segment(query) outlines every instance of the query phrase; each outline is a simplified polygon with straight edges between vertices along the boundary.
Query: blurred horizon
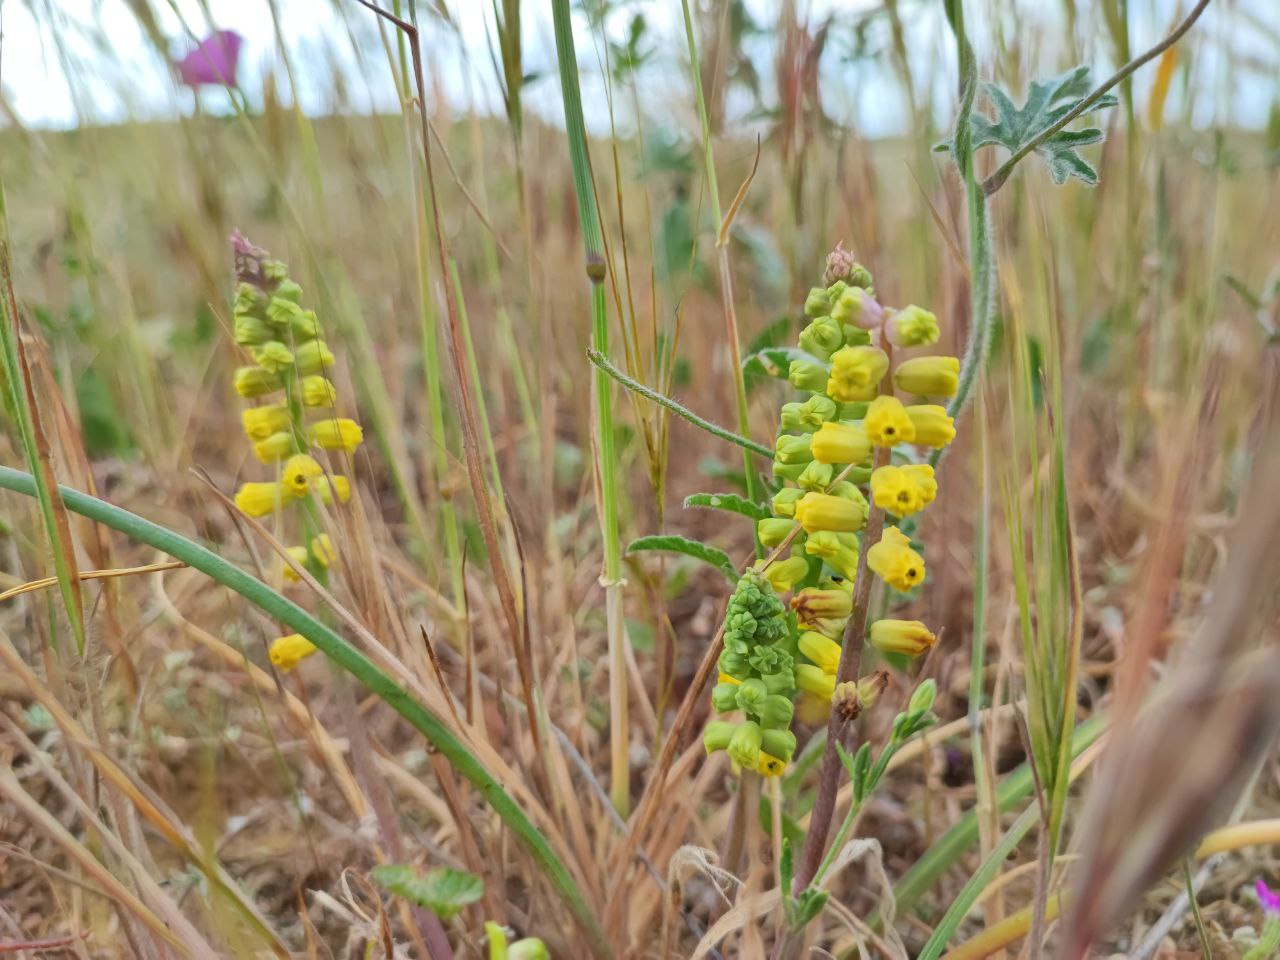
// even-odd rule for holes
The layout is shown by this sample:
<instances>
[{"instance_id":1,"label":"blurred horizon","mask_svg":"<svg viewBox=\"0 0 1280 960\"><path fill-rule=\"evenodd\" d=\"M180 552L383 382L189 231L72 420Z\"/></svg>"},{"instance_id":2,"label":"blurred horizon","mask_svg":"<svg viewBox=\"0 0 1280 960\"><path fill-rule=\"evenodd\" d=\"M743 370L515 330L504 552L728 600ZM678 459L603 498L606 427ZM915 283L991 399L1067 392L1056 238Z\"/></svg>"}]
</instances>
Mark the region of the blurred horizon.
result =
<instances>
[{"instance_id":1,"label":"blurred horizon","mask_svg":"<svg viewBox=\"0 0 1280 960\"><path fill-rule=\"evenodd\" d=\"M213 30L235 30L244 38L237 89L245 110L261 112L268 88L281 104L298 104L307 116L396 114L400 102L383 51L397 40L356 0L186 0L140 17L126 0L31 0L4 8L4 53L0 65L0 129L14 125L50 130L175 119L198 108L207 115L233 115L236 108L228 91L206 87L197 94L181 85L170 65ZM893 43L884 5L873 0L820 0L797 4L750 0L722 8L742 17L743 49L752 55L726 93L726 124L753 134L777 107L770 23L789 8L816 32L829 24L819 60L819 88L827 119L871 139L907 135L914 116L888 53ZM1191 128L1264 130L1280 110L1280 83L1273 68L1280 51L1280 29L1271 0L1210 5L1193 40L1196 55L1169 92L1166 114ZM594 1L575 5L575 21L593 40L579 48L587 125L595 135L609 134L610 106L603 77L606 64L635 55L637 98L617 98L612 105L618 134L635 133L637 108L643 122L684 99L687 69L679 4L654 0ZM1118 62L1098 11L1077 11L1074 4L1013 0L992 13L992 3L968 4L977 52L983 66L992 66L998 50L1016 50L1024 74L1045 75L1073 66L1077 49L1100 78ZM457 114L502 115L502 97L491 60L492 8L488 3L440 4L418 8L431 95ZM940 2L900 3L907 65L928 89L912 91L938 129L945 127L955 99L949 84L954 58ZM539 9L524 19L525 111L558 126L561 112L549 15ZM1147 0L1126 5L1132 51L1155 44L1184 11L1182 0ZM1144 103L1155 73L1143 70L1133 79L1135 99ZM1057 51L1040 47L1053 36L1061 37Z\"/></svg>"}]
</instances>

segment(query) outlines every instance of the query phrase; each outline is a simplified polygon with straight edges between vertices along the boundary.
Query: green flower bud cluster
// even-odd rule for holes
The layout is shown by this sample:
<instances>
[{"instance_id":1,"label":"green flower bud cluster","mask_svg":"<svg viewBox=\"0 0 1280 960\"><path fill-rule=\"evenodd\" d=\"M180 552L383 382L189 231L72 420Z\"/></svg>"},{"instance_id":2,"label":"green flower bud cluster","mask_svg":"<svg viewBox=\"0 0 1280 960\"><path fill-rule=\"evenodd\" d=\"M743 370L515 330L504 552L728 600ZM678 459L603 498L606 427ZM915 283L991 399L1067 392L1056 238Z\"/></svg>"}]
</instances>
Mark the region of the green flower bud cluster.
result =
<instances>
[{"instance_id":1,"label":"green flower bud cluster","mask_svg":"<svg viewBox=\"0 0 1280 960\"><path fill-rule=\"evenodd\" d=\"M794 630L787 615L787 608L762 572L750 569L741 577L728 605L723 632L724 649L719 659L720 679L711 694L712 707L719 713L742 712L746 719L738 723L718 721L709 725L703 735L706 751L725 750L739 767L772 776L781 772L794 753L796 740L790 729L794 710L795 678Z\"/></svg>"}]
</instances>

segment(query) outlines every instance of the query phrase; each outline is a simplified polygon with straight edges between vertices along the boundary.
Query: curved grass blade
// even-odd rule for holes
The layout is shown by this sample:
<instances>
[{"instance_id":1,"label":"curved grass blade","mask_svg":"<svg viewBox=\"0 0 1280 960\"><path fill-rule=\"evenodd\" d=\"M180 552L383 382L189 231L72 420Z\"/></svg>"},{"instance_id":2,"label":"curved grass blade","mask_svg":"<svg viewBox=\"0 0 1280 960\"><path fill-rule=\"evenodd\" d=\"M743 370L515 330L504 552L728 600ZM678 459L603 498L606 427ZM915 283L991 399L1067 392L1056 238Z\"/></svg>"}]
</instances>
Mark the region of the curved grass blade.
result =
<instances>
[{"instance_id":1,"label":"curved grass blade","mask_svg":"<svg viewBox=\"0 0 1280 960\"><path fill-rule=\"evenodd\" d=\"M355 677L419 731L477 790L521 841L586 933L599 956L611 954L600 925L569 870L518 804L451 730L361 652L300 607L213 552L179 534L114 505L66 487L58 487L64 503L71 510L179 559L244 597L267 614L307 638L339 666ZM32 475L0 465L0 488L35 497L38 489Z\"/></svg>"}]
</instances>

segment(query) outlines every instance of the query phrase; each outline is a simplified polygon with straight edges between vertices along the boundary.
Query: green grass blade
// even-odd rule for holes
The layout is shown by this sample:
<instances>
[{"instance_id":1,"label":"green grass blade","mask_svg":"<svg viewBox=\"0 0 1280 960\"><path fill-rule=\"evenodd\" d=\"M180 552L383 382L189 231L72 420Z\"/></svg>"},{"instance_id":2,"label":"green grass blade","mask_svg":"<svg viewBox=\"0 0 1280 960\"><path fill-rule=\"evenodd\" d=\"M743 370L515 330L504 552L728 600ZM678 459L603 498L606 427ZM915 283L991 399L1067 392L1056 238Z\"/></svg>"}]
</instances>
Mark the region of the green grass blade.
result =
<instances>
[{"instance_id":1,"label":"green grass blade","mask_svg":"<svg viewBox=\"0 0 1280 960\"><path fill-rule=\"evenodd\" d=\"M177 533L123 509L70 488L59 488L67 508L184 562L244 597L264 612L310 640L335 663L356 678L416 728L473 785L523 843L602 957L610 954L602 929L572 875L543 835L501 785L450 729L355 647L296 604L206 548ZM31 475L6 467L0 467L0 488L29 496L37 496L37 484Z\"/></svg>"}]
</instances>

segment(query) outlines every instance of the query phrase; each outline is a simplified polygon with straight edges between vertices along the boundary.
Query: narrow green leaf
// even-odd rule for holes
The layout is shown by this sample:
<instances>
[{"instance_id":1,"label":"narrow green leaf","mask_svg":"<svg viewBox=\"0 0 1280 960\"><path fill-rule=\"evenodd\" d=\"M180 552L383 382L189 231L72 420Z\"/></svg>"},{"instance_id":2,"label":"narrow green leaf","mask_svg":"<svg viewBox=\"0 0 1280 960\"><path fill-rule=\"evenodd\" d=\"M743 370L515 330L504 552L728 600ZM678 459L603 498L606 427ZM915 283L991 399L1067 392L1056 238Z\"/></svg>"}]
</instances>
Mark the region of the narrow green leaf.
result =
<instances>
[{"instance_id":1,"label":"narrow green leaf","mask_svg":"<svg viewBox=\"0 0 1280 960\"><path fill-rule=\"evenodd\" d=\"M466 906L476 902L483 896L484 885L481 878L468 872L445 867L424 871L408 864L384 864L374 868L369 874L375 882L389 892L431 911L443 920L448 921Z\"/></svg>"},{"instance_id":2,"label":"narrow green leaf","mask_svg":"<svg viewBox=\"0 0 1280 960\"><path fill-rule=\"evenodd\" d=\"M696 493L686 497L683 504L685 508L704 507L737 513L755 520L762 520L771 516L770 511L758 504L736 494L728 493Z\"/></svg>"},{"instance_id":3,"label":"narrow green leaf","mask_svg":"<svg viewBox=\"0 0 1280 960\"><path fill-rule=\"evenodd\" d=\"M723 551L698 541L675 535L651 535L632 540L627 549L627 553L647 551L664 551L681 553L702 561L720 570L734 585L738 581L739 575L729 556Z\"/></svg>"},{"instance_id":4,"label":"narrow green leaf","mask_svg":"<svg viewBox=\"0 0 1280 960\"><path fill-rule=\"evenodd\" d=\"M598 956L612 955L594 910L587 903L575 879L546 838L493 775L444 722L415 699L359 650L296 604L206 548L177 533L109 503L67 487L59 488L67 508L157 549L184 562L246 598L265 613L310 640L335 663L356 678L419 731L481 795L522 842L591 941ZM0 488L35 497L37 487L31 475L0 465Z\"/></svg>"}]
</instances>

